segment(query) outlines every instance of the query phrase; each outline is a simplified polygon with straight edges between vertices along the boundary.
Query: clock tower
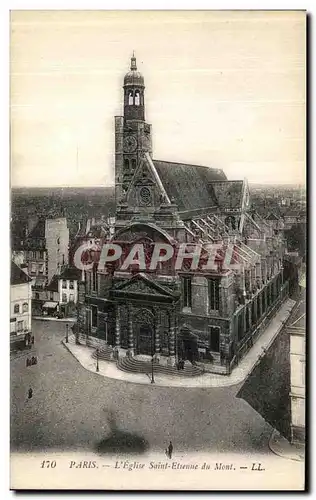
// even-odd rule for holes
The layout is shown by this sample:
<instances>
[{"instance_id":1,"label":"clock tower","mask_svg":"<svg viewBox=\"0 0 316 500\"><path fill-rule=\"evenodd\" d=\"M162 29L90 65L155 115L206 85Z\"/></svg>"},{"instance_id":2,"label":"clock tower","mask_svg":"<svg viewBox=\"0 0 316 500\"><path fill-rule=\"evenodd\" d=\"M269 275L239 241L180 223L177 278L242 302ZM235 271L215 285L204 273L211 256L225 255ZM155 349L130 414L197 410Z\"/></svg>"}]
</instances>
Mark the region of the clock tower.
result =
<instances>
[{"instance_id":1,"label":"clock tower","mask_svg":"<svg viewBox=\"0 0 316 500\"><path fill-rule=\"evenodd\" d=\"M144 94L145 88L143 75L137 70L136 57L132 54L130 70L124 77L124 116L115 117L115 191L116 205L121 201L129 186L131 180L144 152L152 153L151 126L145 122L145 107Z\"/></svg>"}]
</instances>

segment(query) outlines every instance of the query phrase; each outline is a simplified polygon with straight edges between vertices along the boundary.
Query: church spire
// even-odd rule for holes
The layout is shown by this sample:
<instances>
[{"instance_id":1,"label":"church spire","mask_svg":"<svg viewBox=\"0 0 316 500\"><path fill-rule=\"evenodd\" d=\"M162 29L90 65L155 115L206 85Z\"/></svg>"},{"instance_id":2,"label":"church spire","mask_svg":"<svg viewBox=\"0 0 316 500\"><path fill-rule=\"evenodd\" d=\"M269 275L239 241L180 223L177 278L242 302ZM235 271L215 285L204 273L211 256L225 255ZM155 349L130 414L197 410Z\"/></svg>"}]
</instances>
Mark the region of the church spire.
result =
<instances>
[{"instance_id":1,"label":"church spire","mask_svg":"<svg viewBox=\"0 0 316 500\"><path fill-rule=\"evenodd\" d=\"M137 69L136 58L133 50L133 54L131 58L131 65L130 69L133 70L135 70L136 71Z\"/></svg>"}]
</instances>

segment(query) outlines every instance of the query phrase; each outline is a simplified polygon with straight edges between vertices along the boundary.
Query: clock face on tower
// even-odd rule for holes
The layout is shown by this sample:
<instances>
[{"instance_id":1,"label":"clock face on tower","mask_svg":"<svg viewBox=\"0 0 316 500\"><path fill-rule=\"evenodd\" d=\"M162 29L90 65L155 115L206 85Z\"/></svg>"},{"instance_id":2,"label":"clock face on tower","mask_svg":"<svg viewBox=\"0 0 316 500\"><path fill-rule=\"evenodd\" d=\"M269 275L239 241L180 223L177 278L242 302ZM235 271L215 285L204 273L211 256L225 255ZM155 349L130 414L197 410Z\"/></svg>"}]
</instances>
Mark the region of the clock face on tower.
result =
<instances>
[{"instance_id":1,"label":"clock face on tower","mask_svg":"<svg viewBox=\"0 0 316 500\"><path fill-rule=\"evenodd\" d=\"M137 141L135 137L133 136L128 136L124 138L123 142L124 152L129 153L131 153L135 151L137 147Z\"/></svg>"}]
</instances>

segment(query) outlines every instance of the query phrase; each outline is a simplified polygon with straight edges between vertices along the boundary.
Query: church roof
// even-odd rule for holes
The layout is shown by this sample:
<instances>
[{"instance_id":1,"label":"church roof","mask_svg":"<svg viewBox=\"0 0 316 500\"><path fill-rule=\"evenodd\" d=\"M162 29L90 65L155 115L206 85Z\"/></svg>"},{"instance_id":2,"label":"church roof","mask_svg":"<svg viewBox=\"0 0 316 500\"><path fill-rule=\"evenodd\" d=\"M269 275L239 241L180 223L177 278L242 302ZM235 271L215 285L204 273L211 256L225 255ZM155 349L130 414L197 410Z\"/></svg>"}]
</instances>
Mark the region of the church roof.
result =
<instances>
[{"instance_id":1,"label":"church roof","mask_svg":"<svg viewBox=\"0 0 316 500\"><path fill-rule=\"evenodd\" d=\"M159 177L167 193L169 199L173 198L178 207L179 211L196 209L215 206L218 205L216 194L213 185L213 181L224 181L227 179L225 173L221 170L202 166L179 163L157 160L153 160L153 162Z\"/></svg>"}]
</instances>

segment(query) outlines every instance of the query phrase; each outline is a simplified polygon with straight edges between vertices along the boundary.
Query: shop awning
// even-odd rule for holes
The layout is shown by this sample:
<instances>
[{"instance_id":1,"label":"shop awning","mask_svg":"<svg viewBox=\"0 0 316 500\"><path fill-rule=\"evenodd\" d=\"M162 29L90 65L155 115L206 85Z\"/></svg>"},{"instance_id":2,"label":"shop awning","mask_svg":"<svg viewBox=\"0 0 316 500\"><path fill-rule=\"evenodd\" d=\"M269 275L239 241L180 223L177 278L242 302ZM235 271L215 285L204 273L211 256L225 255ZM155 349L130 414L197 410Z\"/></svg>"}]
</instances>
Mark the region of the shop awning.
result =
<instances>
[{"instance_id":1,"label":"shop awning","mask_svg":"<svg viewBox=\"0 0 316 500\"><path fill-rule=\"evenodd\" d=\"M58 303L56 302L48 301L43 304L43 308L51 309L55 309L57 307Z\"/></svg>"}]
</instances>

